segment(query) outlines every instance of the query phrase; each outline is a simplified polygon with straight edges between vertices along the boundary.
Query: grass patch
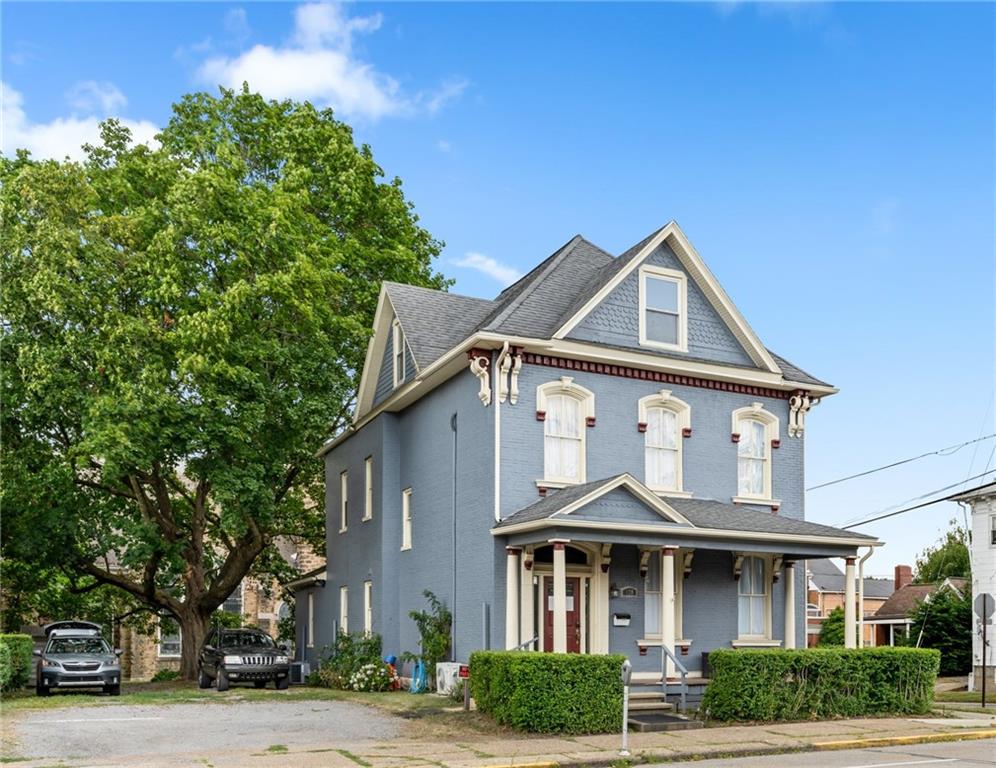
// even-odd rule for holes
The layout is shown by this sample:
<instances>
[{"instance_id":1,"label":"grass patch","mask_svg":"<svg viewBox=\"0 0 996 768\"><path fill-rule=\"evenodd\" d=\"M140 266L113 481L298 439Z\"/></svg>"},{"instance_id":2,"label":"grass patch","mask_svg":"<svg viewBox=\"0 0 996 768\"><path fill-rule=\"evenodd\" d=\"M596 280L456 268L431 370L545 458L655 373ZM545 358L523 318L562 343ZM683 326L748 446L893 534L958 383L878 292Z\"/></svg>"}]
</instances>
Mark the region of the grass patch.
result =
<instances>
[{"instance_id":1,"label":"grass patch","mask_svg":"<svg viewBox=\"0 0 996 768\"><path fill-rule=\"evenodd\" d=\"M934 696L935 702L953 702L981 704L981 691L937 691ZM994 686L987 685L987 706L994 706L996 709L996 690L993 690Z\"/></svg>"},{"instance_id":2,"label":"grass patch","mask_svg":"<svg viewBox=\"0 0 996 768\"><path fill-rule=\"evenodd\" d=\"M335 751L350 760L365 768L372 768L372 764L364 760L358 756L344 749L336 749Z\"/></svg>"},{"instance_id":3,"label":"grass patch","mask_svg":"<svg viewBox=\"0 0 996 768\"><path fill-rule=\"evenodd\" d=\"M288 746L281 744L275 744L268 747L265 751L269 753L284 753L288 752Z\"/></svg>"}]
</instances>

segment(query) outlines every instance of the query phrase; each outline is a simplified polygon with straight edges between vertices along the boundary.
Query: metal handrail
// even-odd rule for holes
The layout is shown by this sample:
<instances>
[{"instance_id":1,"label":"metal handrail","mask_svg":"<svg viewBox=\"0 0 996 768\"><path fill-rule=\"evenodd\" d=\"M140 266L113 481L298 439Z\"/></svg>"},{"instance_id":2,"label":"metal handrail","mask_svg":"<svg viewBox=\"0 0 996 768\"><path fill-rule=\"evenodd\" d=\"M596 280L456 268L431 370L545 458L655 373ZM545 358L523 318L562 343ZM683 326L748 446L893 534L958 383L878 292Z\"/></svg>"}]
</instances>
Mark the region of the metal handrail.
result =
<instances>
[{"instance_id":1,"label":"metal handrail","mask_svg":"<svg viewBox=\"0 0 996 768\"><path fill-rule=\"evenodd\" d=\"M519 644L510 650L525 650L529 646L538 645L539 636L538 638L538 634L531 639Z\"/></svg>"},{"instance_id":2,"label":"metal handrail","mask_svg":"<svg viewBox=\"0 0 996 768\"><path fill-rule=\"evenodd\" d=\"M681 677L680 700L680 711L685 712L687 708L687 693L689 689L687 681L688 670L669 648L663 643L661 643L662 658L661 661L662 685L662 690L665 701L667 697L668 676L667 673L667 659L669 658L674 664Z\"/></svg>"}]
</instances>

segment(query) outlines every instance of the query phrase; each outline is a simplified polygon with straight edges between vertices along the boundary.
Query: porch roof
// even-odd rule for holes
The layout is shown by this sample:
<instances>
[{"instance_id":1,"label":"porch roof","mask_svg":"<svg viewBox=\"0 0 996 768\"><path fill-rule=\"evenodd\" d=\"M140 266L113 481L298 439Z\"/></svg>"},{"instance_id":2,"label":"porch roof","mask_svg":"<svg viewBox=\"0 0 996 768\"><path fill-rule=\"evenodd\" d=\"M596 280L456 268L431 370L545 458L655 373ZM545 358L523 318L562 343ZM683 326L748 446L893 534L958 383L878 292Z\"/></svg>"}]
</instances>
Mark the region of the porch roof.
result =
<instances>
[{"instance_id":1,"label":"porch roof","mask_svg":"<svg viewBox=\"0 0 996 768\"><path fill-rule=\"evenodd\" d=\"M775 514L746 506L709 499L683 498L661 498L630 474L624 474L566 488L529 505L497 523L491 530L494 535L507 536L519 543L531 538L567 538L652 544L689 544L706 548L750 548L777 551L812 557L823 551L827 557L851 554L859 547L880 545L875 537ZM629 493L628 504L620 500L619 493ZM611 505L604 503L606 497L615 498Z\"/></svg>"}]
</instances>

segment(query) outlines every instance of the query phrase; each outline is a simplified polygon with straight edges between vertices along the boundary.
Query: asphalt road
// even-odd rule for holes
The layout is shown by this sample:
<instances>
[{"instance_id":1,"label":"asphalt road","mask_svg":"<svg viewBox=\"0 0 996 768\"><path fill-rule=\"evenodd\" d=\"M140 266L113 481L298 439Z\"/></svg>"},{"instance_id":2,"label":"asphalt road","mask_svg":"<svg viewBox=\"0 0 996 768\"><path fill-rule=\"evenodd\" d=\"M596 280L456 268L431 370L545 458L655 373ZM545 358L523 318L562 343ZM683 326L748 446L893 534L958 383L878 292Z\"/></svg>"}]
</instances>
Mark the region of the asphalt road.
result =
<instances>
[{"instance_id":1,"label":"asphalt road","mask_svg":"<svg viewBox=\"0 0 996 768\"><path fill-rule=\"evenodd\" d=\"M996 766L996 739L925 744L907 746L851 750L800 753L760 757L756 756L736 759L720 759L668 764L669 768L684 766L691 768L915 768L975 768L981 766Z\"/></svg>"},{"instance_id":2,"label":"asphalt road","mask_svg":"<svg viewBox=\"0 0 996 768\"><path fill-rule=\"evenodd\" d=\"M342 702L315 701L209 703L181 704L158 706L71 707L20 713L13 725L14 744L5 744L4 752L24 758L71 759L113 758L140 755L165 756L197 750L207 754L235 749L265 749L278 745L294 748L318 743L353 742L371 739L388 739L397 734L403 721L365 706Z\"/></svg>"}]
</instances>

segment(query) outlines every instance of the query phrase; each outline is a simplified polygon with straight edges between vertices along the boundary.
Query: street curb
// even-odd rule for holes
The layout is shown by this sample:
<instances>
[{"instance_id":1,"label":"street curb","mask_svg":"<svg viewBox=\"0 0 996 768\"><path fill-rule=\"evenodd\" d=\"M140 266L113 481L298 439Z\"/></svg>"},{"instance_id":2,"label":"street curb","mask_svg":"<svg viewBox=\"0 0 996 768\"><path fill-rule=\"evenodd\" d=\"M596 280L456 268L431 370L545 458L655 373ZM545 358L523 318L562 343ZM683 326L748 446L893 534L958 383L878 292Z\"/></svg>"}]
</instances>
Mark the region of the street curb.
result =
<instances>
[{"instance_id":1,"label":"street curb","mask_svg":"<svg viewBox=\"0 0 996 768\"><path fill-rule=\"evenodd\" d=\"M489 765L488 768L599 768L622 765L633 765L643 762L664 764L673 762L756 757L810 752L908 745L930 743L989 739L996 738L996 727L984 730L937 733L917 735L832 741L754 749L736 749L718 752L655 753L652 748L644 751L636 751L628 758L617 757L601 758L589 761L541 761L526 763L515 762Z\"/></svg>"}]
</instances>

